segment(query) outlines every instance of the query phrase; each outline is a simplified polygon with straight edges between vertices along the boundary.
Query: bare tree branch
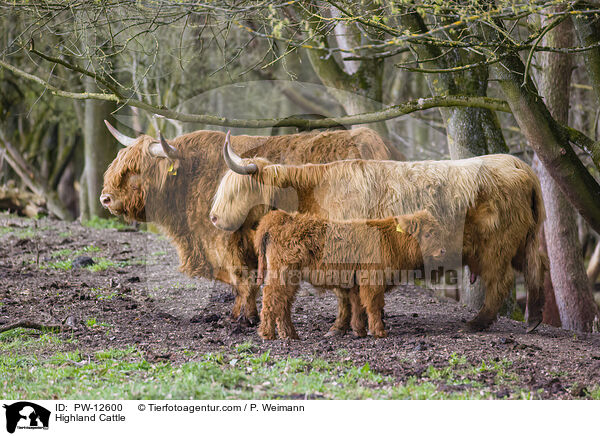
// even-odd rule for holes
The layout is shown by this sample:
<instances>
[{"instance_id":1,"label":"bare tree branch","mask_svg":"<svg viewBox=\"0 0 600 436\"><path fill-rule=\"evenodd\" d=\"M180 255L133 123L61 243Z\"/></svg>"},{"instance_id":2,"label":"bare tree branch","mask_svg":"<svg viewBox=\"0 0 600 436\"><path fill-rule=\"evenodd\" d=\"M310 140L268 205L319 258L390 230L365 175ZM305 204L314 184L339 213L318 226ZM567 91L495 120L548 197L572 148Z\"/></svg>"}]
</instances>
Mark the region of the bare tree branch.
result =
<instances>
[{"instance_id":1,"label":"bare tree branch","mask_svg":"<svg viewBox=\"0 0 600 436\"><path fill-rule=\"evenodd\" d=\"M57 333L62 331L63 326L59 325L47 325L27 320L23 320L0 327L0 333L8 331L13 329L20 328L26 328L38 330L46 332L53 332Z\"/></svg>"},{"instance_id":2,"label":"bare tree branch","mask_svg":"<svg viewBox=\"0 0 600 436\"><path fill-rule=\"evenodd\" d=\"M350 125L367 124L391 119L419 111L442 107L474 107L503 112L512 113L507 101L495 98L480 96L437 96L413 100L376 111L339 117L335 117L312 120L294 117L267 119L237 119L222 117L206 114L189 114L166 108L154 106L139 100L122 98L114 94L80 92L76 93L61 90L42 79L19 69L1 60L0 65L17 75L37 83L49 89L53 94L79 100L93 99L109 101L142 109L157 116L185 122L201 123L211 125L244 128L287 127L295 127L304 129L327 128L343 125ZM583 133L571 127L559 125L568 139L590 155L596 167L600 169L600 143L593 140Z\"/></svg>"}]
</instances>

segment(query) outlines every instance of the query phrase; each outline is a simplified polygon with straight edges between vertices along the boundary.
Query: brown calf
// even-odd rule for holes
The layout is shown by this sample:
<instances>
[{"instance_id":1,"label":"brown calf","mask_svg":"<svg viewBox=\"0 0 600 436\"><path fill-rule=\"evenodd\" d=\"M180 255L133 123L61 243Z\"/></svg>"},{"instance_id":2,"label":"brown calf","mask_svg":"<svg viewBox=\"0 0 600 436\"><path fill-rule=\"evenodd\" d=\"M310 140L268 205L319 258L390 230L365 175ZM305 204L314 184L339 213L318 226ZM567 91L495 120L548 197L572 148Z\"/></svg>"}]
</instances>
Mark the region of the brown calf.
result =
<instances>
[{"instance_id":1,"label":"brown calf","mask_svg":"<svg viewBox=\"0 0 600 436\"><path fill-rule=\"evenodd\" d=\"M275 339L275 322L281 338L298 339L291 317L291 308L301 280L305 280L318 287L346 289L350 296L352 307L351 327L357 336L365 336L364 308L368 318L368 327L374 337L385 337L386 333L381 317L384 301L384 293L392 284L384 277L395 271L421 269L425 258L440 258L445 252L442 242L442 230L437 220L427 211L383 219L342 221L331 221L308 214L288 213L280 210L270 212L261 220L254 239L255 247L258 254L258 282L263 283L266 268L268 275L263 292L263 302L259 334L265 339Z\"/></svg>"}]
</instances>

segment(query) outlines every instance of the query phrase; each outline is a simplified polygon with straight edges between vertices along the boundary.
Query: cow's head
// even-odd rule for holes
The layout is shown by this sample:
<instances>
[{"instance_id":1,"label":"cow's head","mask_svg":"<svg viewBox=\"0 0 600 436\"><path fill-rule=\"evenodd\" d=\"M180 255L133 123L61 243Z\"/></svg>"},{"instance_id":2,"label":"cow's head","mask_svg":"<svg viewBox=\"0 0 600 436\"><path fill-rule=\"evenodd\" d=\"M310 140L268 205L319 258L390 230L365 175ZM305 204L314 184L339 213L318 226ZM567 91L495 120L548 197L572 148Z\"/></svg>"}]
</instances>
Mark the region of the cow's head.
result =
<instances>
[{"instance_id":1,"label":"cow's head","mask_svg":"<svg viewBox=\"0 0 600 436\"><path fill-rule=\"evenodd\" d=\"M427 210L423 210L412 214L399 216L395 217L396 230L401 233L405 233L416 239L419 245L423 258L432 258L438 260L443 258L446 253L447 234L443 229L438 220Z\"/></svg>"},{"instance_id":2,"label":"cow's head","mask_svg":"<svg viewBox=\"0 0 600 436\"><path fill-rule=\"evenodd\" d=\"M271 206L275 206L276 200L279 190L273 175L276 174L275 165L263 158L243 159L232 150L230 142L230 135L228 131L223 149L223 156L229 169L221 180L214 197L212 208L210 212L210 220L218 228L229 231L234 231L240 228L249 217L261 217Z\"/></svg>"},{"instance_id":3,"label":"cow's head","mask_svg":"<svg viewBox=\"0 0 600 436\"><path fill-rule=\"evenodd\" d=\"M105 122L110 132L125 148L121 149L104 174L104 183L100 201L113 215L121 215L128 220L147 221L146 208L149 195L157 195L162 189L169 174L175 174L179 164L180 154L178 150L167 142L160 132L158 140L146 135L142 135L137 138L132 138L120 133L106 121Z\"/></svg>"}]
</instances>

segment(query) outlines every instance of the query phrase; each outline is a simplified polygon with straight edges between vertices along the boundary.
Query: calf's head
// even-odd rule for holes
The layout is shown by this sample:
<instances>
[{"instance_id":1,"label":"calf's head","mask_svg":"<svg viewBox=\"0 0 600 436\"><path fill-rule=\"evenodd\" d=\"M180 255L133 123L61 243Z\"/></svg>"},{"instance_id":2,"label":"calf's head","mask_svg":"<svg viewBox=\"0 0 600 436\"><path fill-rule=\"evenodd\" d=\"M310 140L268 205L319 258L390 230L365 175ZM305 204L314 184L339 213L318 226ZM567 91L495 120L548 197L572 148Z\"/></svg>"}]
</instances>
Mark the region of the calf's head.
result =
<instances>
[{"instance_id":1,"label":"calf's head","mask_svg":"<svg viewBox=\"0 0 600 436\"><path fill-rule=\"evenodd\" d=\"M151 195L158 197L165 184L166 178L171 174L175 175L179 164L180 154L178 150L167 142L159 131L159 140L155 139L147 135L142 135L137 138L132 138L120 133L106 121L105 122L110 132L125 148L121 149L104 174L104 183L99 202L114 215L122 215L126 220L147 221L147 203Z\"/></svg>"},{"instance_id":2,"label":"calf's head","mask_svg":"<svg viewBox=\"0 0 600 436\"><path fill-rule=\"evenodd\" d=\"M396 231L407 234L414 238L418 242L423 258L432 258L438 260L443 258L446 253L446 248L447 236L438 220L427 210L423 210L413 214L398 216L394 218L396 225Z\"/></svg>"}]
</instances>

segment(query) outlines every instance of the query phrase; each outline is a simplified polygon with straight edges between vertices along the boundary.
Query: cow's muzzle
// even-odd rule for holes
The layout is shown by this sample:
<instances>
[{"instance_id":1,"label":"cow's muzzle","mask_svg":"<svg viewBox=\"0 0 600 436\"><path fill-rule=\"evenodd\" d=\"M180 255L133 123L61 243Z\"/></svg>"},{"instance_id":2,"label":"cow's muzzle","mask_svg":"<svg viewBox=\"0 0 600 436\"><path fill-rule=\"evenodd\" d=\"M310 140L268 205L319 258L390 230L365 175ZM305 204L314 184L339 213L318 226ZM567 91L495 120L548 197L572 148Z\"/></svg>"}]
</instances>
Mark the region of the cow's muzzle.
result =
<instances>
[{"instance_id":1,"label":"cow's muzzle","mask_svg":"<svg viewBox=\"0 0 600 436\"><path fill-rule=\"evenodd\" d=\"M102 194L100 197L100 201L104 208L109 208L112 202L112 197L108 194Z\"/></svg>"}]
</instances>

